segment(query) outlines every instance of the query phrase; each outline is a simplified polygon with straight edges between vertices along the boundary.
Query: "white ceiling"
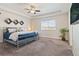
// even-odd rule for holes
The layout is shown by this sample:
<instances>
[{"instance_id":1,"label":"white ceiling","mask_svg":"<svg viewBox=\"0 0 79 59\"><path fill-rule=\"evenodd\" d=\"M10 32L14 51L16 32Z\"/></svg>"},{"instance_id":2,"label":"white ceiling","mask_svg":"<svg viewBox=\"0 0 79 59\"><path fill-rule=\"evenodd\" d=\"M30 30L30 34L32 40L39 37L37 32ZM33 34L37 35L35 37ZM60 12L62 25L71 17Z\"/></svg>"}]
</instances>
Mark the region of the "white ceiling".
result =
<instances>
[{"instance_id":1,"label":"white ceiling","mask_svg":"<svg viewBox=\"0 0 79 59\"><path fill-rule=\"evenodd\" d=\"M69 10L70 4L68 3L36 3L34 4L35 3L30 3L31 4L33 4L38 7L39 10L40 8L40 12L39 12L36 14L26 13L28 12L24 9L27 8L29 6L29 3L5 3L0 3L0 6L6 7L6 8L14 10L14 11L22 13L26 15L33 16L46 14L59 11L67 12Z\"/></svg>"}]
</instances>

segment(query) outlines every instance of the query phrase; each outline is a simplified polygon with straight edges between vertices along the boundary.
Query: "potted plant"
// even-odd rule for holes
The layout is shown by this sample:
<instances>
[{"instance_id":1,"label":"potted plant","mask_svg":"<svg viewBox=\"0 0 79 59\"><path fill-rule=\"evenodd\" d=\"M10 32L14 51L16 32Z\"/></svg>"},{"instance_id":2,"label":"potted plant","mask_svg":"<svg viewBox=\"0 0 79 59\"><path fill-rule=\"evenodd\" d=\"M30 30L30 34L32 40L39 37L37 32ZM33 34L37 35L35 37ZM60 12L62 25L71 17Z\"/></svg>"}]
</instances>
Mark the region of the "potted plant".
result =
<instances>
[{"instance_id":1,"label":"potted plant","mask_svg":"<svg viewBox=\"0 0 79 59\"><path fill-rule=\"evenodd\" d=\"M67 32L68 32L70 31L66 28L61 28L60 31L61 35L60 36L63 41L67 40L66 39L65 37Z\"/></svg>"}]
</instances>

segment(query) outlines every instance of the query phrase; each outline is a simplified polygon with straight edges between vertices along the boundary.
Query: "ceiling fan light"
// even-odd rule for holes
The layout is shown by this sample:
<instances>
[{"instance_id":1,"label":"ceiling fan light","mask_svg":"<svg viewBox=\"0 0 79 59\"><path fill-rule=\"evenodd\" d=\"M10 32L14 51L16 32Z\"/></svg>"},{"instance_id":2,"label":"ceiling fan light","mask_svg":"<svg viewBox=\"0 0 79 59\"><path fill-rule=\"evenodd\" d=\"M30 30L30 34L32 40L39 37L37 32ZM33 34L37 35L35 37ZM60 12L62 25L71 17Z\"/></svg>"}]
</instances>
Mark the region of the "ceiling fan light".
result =
<instances>
[{"instance_id":1,"label":"ceiling fan light","mask_svg":"<svg viewBox=\"0 0 79 59\"><path fill-rule=\"evenodd\" d=\"M31 13L34 13L36 11L31 10Z\"/></svg>"},{"instance_id":2,"label":"ceiling fan light","mask_svg":"<svg viewBox=\"0 0 79 59\"><path fill-rule=\"evenodd\" d=\"M31 13L36 14L37 12L41 12L40 11L35 5L30 5L30 6L26 8L27 12L27 13Z\"/></svg>"}]
</instances>

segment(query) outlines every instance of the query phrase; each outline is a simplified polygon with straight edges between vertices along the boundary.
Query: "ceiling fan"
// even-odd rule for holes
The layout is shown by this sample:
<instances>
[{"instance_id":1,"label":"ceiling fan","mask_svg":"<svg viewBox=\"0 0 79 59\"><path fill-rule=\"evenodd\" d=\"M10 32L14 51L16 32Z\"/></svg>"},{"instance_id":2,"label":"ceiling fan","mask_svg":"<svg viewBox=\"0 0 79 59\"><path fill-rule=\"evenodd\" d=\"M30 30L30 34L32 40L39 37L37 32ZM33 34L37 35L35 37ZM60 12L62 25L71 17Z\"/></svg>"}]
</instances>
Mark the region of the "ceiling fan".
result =
<instances>
[{"instance_id":1,"label":"ceiling fan","mask_svg":"<svg viewBox=\"0 0 79 59\"><path fill-rule=\"evenodd\" d=\"M36 6L32 5L31 5L27 8L24 9L27 10L27 13L31 13L36 14L36 13L41 11L39 9L38 10Z\"/></svg>"}]
</instances>

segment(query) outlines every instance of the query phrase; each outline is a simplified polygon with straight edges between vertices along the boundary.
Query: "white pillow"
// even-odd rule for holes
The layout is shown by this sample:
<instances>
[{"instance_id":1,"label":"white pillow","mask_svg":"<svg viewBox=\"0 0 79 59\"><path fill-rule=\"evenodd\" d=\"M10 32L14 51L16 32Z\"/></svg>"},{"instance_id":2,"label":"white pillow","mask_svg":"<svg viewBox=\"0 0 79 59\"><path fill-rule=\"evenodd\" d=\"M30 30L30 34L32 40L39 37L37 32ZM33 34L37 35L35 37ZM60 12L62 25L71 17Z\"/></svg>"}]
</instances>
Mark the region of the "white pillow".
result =
<instances>
[{"instance_id":1,"label":"white pillow","mask_svg":"<svg viewBox=\"0 0 79 59\"><path fill-rule=\"evenodd\" d=\"M11 34L12 32L16 32L16 29L8 29L8 30Z\"/></svg>"}]
</instances>

